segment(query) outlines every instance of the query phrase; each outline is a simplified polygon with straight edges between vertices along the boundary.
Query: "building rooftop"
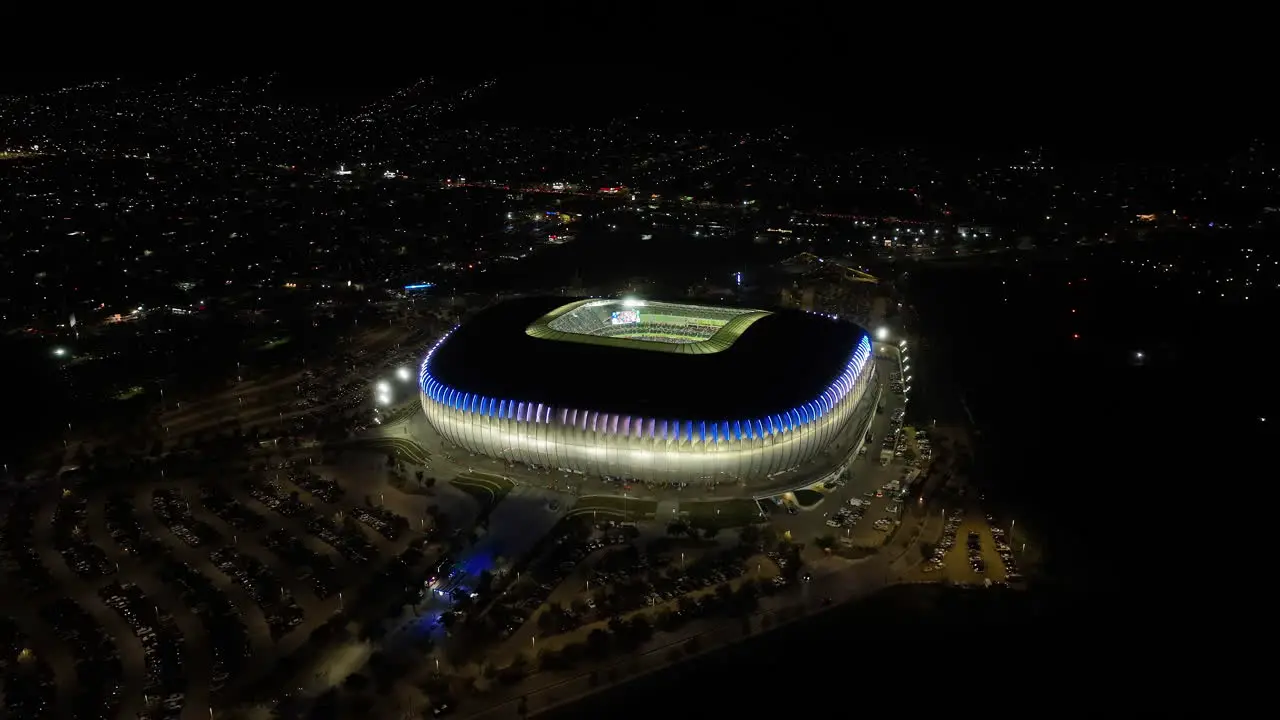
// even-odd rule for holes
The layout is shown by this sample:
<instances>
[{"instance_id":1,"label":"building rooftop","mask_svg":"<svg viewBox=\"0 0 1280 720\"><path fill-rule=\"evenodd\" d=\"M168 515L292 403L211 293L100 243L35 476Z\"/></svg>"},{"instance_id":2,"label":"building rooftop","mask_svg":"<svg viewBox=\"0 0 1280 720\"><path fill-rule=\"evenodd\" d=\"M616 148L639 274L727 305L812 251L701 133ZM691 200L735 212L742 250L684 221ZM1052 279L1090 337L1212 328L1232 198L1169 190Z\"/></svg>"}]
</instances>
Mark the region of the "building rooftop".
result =
<instances>
[{"instance_id":1,"label":"building rooftop","mask_svg":"<svg viewBox=\"0 0 1280 720\"><path fill-rule=\"evenodd\" d=\"M703 304L530 297L507 301L485 309L451 333L431 356L430 373L435 379L458 390L490 397L568 408L668 419L717 421L744 419L785 412L815 399L844 371L866 330L851 323L793 310L762 310Z\"/></svg>"}]
</instances>

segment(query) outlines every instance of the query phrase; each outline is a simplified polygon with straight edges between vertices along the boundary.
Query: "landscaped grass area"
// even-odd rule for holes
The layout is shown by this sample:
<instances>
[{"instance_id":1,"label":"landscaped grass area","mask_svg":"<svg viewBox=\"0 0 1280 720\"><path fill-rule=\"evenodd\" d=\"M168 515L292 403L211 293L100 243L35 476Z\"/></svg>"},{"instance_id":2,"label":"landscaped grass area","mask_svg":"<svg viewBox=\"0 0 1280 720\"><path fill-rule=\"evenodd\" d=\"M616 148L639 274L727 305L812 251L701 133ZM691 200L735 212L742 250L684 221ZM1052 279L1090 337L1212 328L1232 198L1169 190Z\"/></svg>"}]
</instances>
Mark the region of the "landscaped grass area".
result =
<instances>
[{"instance_id":1,"label":"landscaped grass area","mask_svg":"<svg viewBox=\"0 0 1280 720\"><path fill-rule=\"evenodd\" d=\"M288 336L283 336L270 339L257 348L260 351L268 351L284 345L290 342L292 338Z\"/></svg>"},{"instance_id":2,"label":"landscaped grass area","mask_svg":"<svg viewBox=\"0 0 1280 720\"><path fill-rule=\"evenodd\" d=\"M431 454L415 442L406 438L390 437L372 437L355 439L339 443L333 447L362 451L367 451L385 453L394 452L399 460L414 464L423 465L427 464Z\"/></svg>"},{"instance_id":3,"label":"landscaped grass area","mask_svg":"<svg viewBox=\"0 0 1280 720\"><path fill-rule=\"evenodd\" d=\"M452 485L472 496L477 500L484 511L490 510L500 502L514 487L514 483L500 476L473 473L460 476L450 481Z\"/></svg>"},{"instance_id":4,"label":"landscaped grass area","mask_svg":"<svg viewBox=\"0 0 1280 720\"><path fill-rule=\"evenodd\" d=\"M823 499L823 494L813 490L801 489L793 492L796 502L799 506L807 508L815 506Z\"/></svg>"},{"instance_id":5,"label":"landscaped grass area","mask_svg":"<svg viewBox=\"0 0 1280 720\"><path fill-rule=\"evenodd\" d=\"M415 401L411 403L382 414L382 425L385 426L397 423L405 420L415 415L421 411L421 405Z\"/></svg>"},{"instance_id":6,"label":"landscaped grass area","mask_svg":"<svg viewBox=\"0 0 1280 720\"><path fill-rule=\"evenodd\" d=\"M680 504L680 511L687 519L690 525L696 528L727 528L738 527L762 521L760 507L756 501L748 498L741 498L716 501L709 501L686 503Z\"/></svg>"},{"instance_id":7,"label":"landscaped grass area","mask_svg":"<svg viewBox=\"0 0 1280 720\"><path fill-rule=\"evenodd\" d=\"M569 515L576 515L591 514L598 518L620 520L627 522L651 519L656 513L657 505L655 501L626 498L619 496L590 495L579 498Z\"/></svg>"}]
</instances>

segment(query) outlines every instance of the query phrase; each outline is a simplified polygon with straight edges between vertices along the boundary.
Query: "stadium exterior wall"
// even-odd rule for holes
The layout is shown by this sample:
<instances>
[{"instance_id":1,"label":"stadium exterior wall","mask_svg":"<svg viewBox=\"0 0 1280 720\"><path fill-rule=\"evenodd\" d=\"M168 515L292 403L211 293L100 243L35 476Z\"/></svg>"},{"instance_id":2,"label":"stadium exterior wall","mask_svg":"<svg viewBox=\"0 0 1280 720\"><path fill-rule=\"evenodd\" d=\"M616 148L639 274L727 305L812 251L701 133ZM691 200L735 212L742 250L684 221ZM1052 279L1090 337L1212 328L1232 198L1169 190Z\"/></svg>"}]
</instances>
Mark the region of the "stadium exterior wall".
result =
<instances>
[{"instance_id":1,"label":"stadium exterior wall","mask_svg":"<svg viewBox=\"0 0 1280 720\"><path fill-rule=\"evenodd\" d=\"M742 481L750 485L795 468L815 458L839 433L875 380L870 341L865 335L855 348L844 371L820 397L802 407L761 418L740 421L664 420L481 397L442 384L430 375L430 362L434 349L424 359L420 372L421 401L425 416L436 431L447 440L474 453L542 468L561 468L590 475L658 482Z\"/></svg>"}]
</instances>

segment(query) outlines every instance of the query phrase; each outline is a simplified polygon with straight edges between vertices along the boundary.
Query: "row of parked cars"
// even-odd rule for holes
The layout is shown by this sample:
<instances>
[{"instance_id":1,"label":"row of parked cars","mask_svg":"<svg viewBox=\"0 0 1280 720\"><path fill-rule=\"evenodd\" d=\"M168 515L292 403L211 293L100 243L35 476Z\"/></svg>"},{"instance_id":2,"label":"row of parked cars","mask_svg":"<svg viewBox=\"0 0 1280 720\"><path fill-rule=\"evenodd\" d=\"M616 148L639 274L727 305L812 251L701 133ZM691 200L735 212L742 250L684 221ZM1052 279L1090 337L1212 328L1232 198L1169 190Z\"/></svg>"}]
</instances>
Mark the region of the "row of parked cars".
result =
<instances>
[{"instance_id":1,"label":"row of parked cars","mask_svg":"<svg viewBox=\"0 0 1280 720\"><path fill-rule=\"evenodd\" d=\"M531 562L526 581L511 586L500 601L493 606L490 613L504 628L500 635L504 637L516 632L537 608L543 605L553 590L591 553L608 545L622 544L627 541L621 532L590 540L580 540L571 533L566 531L551 539L546 549Z\"/></svg>"},{"instance_id":2,"label":"row of parked cars","mask_svg":"<svg viewBox=\"0 0 1280 720\"><path fill-rule=\"evenodd\" d=\"M221 691L229 678L243 670L250 655L251 648L247 628L241 610L232 603L229 597L206 576L190 565L167 556L161 561L158 572L160 579L176 590L180 599L200 621L205 629L212 666L210 688L213 693Z\"/></svg>"},{"instance_id":3,"label":"row of parked cars","mask_svg":"<svg viewBox=\"0 0 1280 720\"><path fill-rule=\"evenodd\" d=\"M52 586L51 574L31 542L35 514L38 509L31 492L24 492L11 497L9 506L4 514L4 525L0 527L0 566L8 576L23 581L31 591L40 592Z\"/></svg>"},{"instance_id":4,"label":"row of parked cars","mask_svg":"<svg viewBox=\"0 0 1280 720\"><path fill-rule=\"evenodd\" d=\"M250 532L258 530L266 526L266 521L264 517L238 500L222 486L214 482L206 481L200 485L199 491L202 504L211 512L236 530Z\"/></svg>"},{"instance_id":5,"label":"row of parked cars","mask_svg":"<svg viewBox=\"0 0 1280 720\"><path fill-rule=\"evenodd\" d=\"M65 493L54 509L53 520L53 537L55 546L69 568L82 578L91 579L106 577L115 571L115 564L109 560L104 550L96 545L89 536L87 525L87 502L83 499Z\"/></svg>"},{"instance_id":6,"label":"row of parked cars","mask_svg":"<svg viewBox=\"0 0 1280 720\"><path fill-rule=\"evenodd\" d=\"M868 502L857 498L850 498L847 504L838 508L833 515L826 520L826 526L834 528L852 528L864 516Z\"/></svg>"},{"instance_id":7,"label":"row of parked cars","mask_svg":"<svg viewBox=\"0 0 1280 720\"><path fill-rule=\"evenodd\" d=\"M341 500L345 495L345 490L336 480L323 478L303 468L295 467L290 470L289 477L292 482L326 503L332 504Z\"/></svg>"},{"instance_id":8,"label":"row of parked cars","mask_svg":"<svg viewBox=\"0 0 1280 720\"><path fill-rule=\"evenodd\" d=\"M354 507L351 511L352 516L378 533L389 540L395 541L408 527L407 519L385 508L371 505Z\"/></svg>"},{"instance_id":9,"label":"row of parked cars","mask_svg":"<svg viewBox=\"0 0 1280 720\"><path fill-rule=\"evenodd\" d=\"M372 561L377 557L377 550L358 529L343 527L308 503L302 501L296 491L289 491L276 480L251 480L246 482L246 488L250 495L283 516L295 518L303 524L311 534L332 547L347 560L356 565L363 565Z\"/></svg>"},{"instance_id":10,"label":"row of parked cars","mask_svg":"<svg viewBox=\"0 0 1280 720\"><path fill-rule=\"evenodd\" d=\"M152 508L156 518L175 535L191 547L196 548L221 542L223 538L217 530L208 524L195 518L191 512L189 502L177 491L169 489L155 489L152 495Z\"/></svg>"},{"instance_id":11,"label":"row of parked cars","mask_svg":"<svg viewBox=\"0 0 1280 720\"><path fill-rule=\"evenodd\" d=\"M275 480L266 480L250 479L245 482L245 487L250 496L267 507L285 517L296 517L305 510L306 506L300 499L298 493L288 491L282 484Z\"/></svg>"},{"instance_id":12,"label":"row of parked cars","mask_svg":"<svg viewBox=\"0 0 1280 720\"><path fill-rule=\"evenodd\" d=\"M77 603L68 598L61 598L41 606L39 613L44 623L70 650L75 660L76 685L70 715L78 720L115 720L122 704L123 684L123 667L116 641L95 618Z\"/></svg>"},{"instance_id":13,"label":"row of parked cars","mask_svg":"<svg viewBox=\"0 0 1280 720\"><path fill-rule=\"evenodd\" d=\"M263 545L279 557L294 570L296 579L309 582L316 596L321 599L330 597L337 593L341 587L337 569L330 557L313 551L300 539L284 529L276 529L269 532L263 539Z\"/></svg>"},{"instance_id":14,"label":"row of parked cars","mask_svg":"<svg viewBox=\"0 0 1280 720\"><path fill-rule=\"evenodd\" d=\"M0 712L6 718L17 720L36 720L48 717L53 714L56 694L52 669L44 659L35 653L28 638L11 619L0 617Z\"/></svg>"},{"instance_id":15,"label":"row of parked cars","mask_svg":"<svg viewBox=\"0 0 1280 720\"><path fill-rule=\"evenodd\" d=\"M131 557L149 559L164 557L170 550L142 525L136 514L133 498L126 493L118 492L110 494L104 503L105 519L107 529L112 539L122 551Z\"/></svg>"},{"instance_id":16,"label":"row of parked cars","mask_svg":"<svg viewBox=\"0 0 1280 720\"><path fill-rule=\"evenodd\" d=\"M113 582L99 589L99 594L105 604L121 615L131 627L144 649L146 674L144 696L152 710L159 710L162 717L176 718L181 714L187 681L184 669L184 640L171 615L163 611L134 584Z\"/></svg>"},{"instance_id":17,"label":"row of parked cars","mask_svg":"<svg viewBox=\"0 0 1280 720\"><path fill-rule=\"evenodd\" d=\"M1014 550L1009 543L1006 531L992 523L990 528L995 544L995 549L1004 567L1005 573L1005 581L1010 582L1017 582L1023 579L1018 567L1014 554ZM993 523L994 519L988 515L988 521Z\"/></svg>"},{"instance_id":18,"label":"row of parked cars","mask_svg":"<svg viewBox=\"0 0 1280 720\"><path fill-rule=\"evenodd\" d=\"M273 640L278 640L290 630L303 622L303 612L289 592L275 575L259 559L230 547L223 547L210 553L210 560L225 574L239 584L261 609L265 617Z\"/></svg>"}]
</instances>

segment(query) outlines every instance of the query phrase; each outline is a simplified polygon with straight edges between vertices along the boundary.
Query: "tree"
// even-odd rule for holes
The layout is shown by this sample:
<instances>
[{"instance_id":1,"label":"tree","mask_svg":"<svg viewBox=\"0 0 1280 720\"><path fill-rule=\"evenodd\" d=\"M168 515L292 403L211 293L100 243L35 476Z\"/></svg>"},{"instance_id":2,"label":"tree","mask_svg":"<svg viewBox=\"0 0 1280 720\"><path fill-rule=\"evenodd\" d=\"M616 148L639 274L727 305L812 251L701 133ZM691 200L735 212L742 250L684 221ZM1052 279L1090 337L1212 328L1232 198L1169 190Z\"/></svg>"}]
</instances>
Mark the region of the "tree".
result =
<instances>
[{"instance_id":1,"label":"tree","mask_svg":"<svg viewBox=\"0 0 1280 720\"><path fill-rule=\"evenodd\" d=\"M540 631L544 633L550 633L554 628L556 619L549 607L538 614L537 619L537 625Z\"/></svg>"},{"instance_id":2,"label":"tree","mask_svg":"<svg viewBox=\"0 0 1280 720\"><path fill-rule=\"evenodd\" d=\"M936 547L931 543L927 542L922 542L919 546L922 558L927 560L932 558Z\"/></svg>"},{"instance_id":3,"label":"tree","mask_svg":"<svg viewBox=\"0 0 1280 720\"><path fill-rule=\"evenodd\" d=\"M727 584L721 584L716 586L715 592L716 598L726 605L731 600L733 593L732 587Z\"/></svg>"},{"instance_id":4,"label":"tree","mask_svg":"<svg viewBox=\"0 0 1280 720\"><path fill-rule=\"evenodd\" d=\"M757 545L761 537L760 529L754 525L747 525L740 530L739 535L741 544L753 547Z\"/></svg>"},{"instance_id":5,"label":"tree","mask_svg":"<svg viewBox=\"0 0 1280 720\"><path fill-rule=\"evenodd\" d=\"M349 691L357 692L367 687L369 683L369 678L363 674L357 673L353 673L346 678L343 684L344 688Z\"/></svg>"},{"instance_id":6,"label":"tree","mask_svg":"<svg viewBox=\"0 0 1280 720\"><path fill-rule=\"evenodd\" d=\"M705 539L712 540L717 536L719 532L719 528L715 527L708 527L703 530L703 536Z\"/></svg>"},{"instance_id":7,"label":"tree","mask_svg":"<svg viewBox=\"0 0 1280 720\"><path fill-rule=\"evenodd\" d=\"M836 543L835 538L829 534L818 536L815 540L815 545L821 549L828 550L834 547Z\"/></svg>"},{"instance_id":8,"label":"tree","mask_svg":"<svg viewBox=\"0 0 1280 720\"><path fill-rule=\"evenodd\" d=\"M595 628L589 634L587 639L588 651L593 657L602 658L607 655L610 648L611 640L610 634L605 630L601 628Z\"/></svg>"},{"instance_id":9,"label":"tree","mask_svg":"<svg viewBox=\"0 0 1280 720\"><path fill-rule=\"evenodd\" d=\"M761 532L761 540L765 547L771 547L777 544L778 540L777 532L772 525L766 525Z\"/></svg>"},{"instance_id":10,"label":"tree","mask_svg":"<svg viewBox=\"0 0 1280 720\"><path fill-rule=\"evenodd\" d=\"M630 631L637 642L641 644L648 641L652 638L654 630L653 626L649 619L642 614L636 616L631 620L630 627Z\"/></svg>"}]
</instances>

